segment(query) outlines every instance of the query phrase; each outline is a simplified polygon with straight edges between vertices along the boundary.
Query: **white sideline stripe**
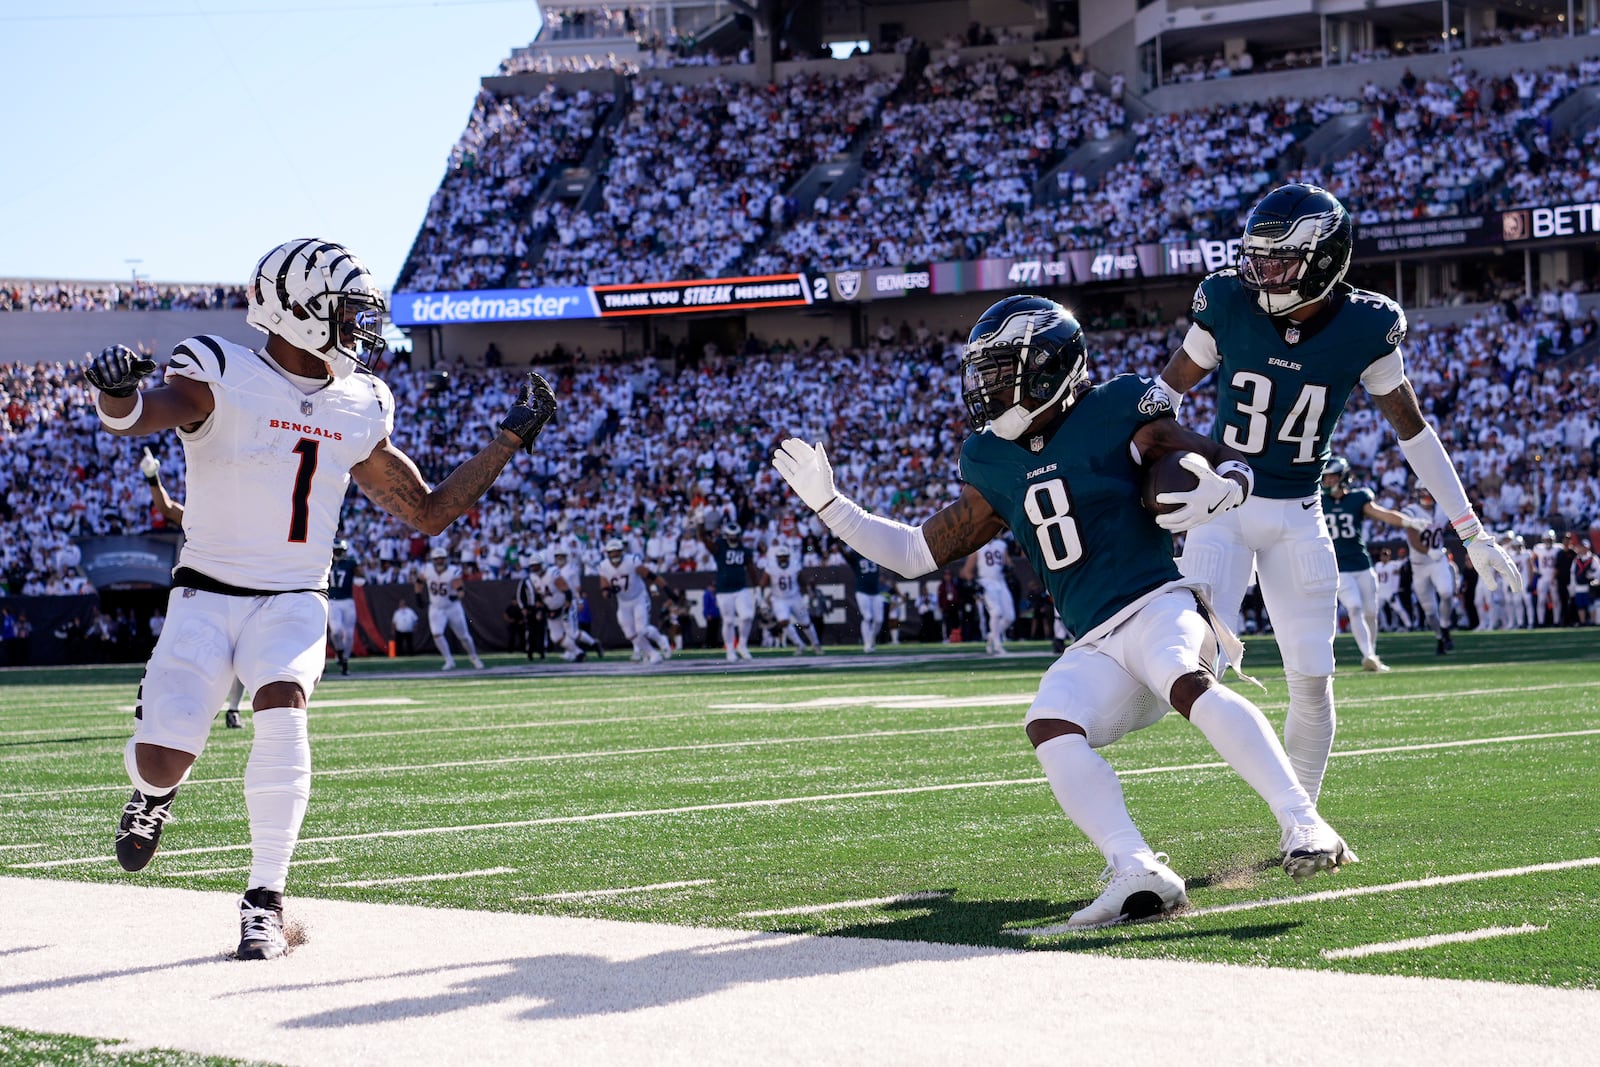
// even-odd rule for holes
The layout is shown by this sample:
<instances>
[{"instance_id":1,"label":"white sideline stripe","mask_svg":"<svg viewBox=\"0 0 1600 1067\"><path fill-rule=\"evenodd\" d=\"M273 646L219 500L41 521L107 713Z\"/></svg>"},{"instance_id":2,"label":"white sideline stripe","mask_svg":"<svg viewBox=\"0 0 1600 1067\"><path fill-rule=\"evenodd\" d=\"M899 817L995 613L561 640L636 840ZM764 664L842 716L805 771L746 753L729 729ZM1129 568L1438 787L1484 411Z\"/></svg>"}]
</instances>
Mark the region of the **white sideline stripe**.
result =
<instances>
[{"instance_id":1,"label":"white sideline stripe","mask_svg":"<svg viewBox=\"0 0 1600 1067\"><path fill-rule=\"evenodd\" d=\"M409 876L381 879L347 881L326 883L330 886L339 887L364 888L382 886L443 881L515 873L516 868L508 867L499 867L489 869L426 875Z\"/></svg>"},{"instance_id":2,"label":"white sideline stripe","mask_svg":"<svg viewBox=\"0 0 1600 1067\"><path fill-rule=\"evenodd\" d=\"M191 876L202 876L247 872L252 869L248 866L188 870L162 871L158 873L163 877L172 878ZM295 867L328 864L341 862L338 857L327 857L315 859L291 861L290 865Z\"/></svg>"},{"instance_id":3,"label":"white sideline stripe","mask_svg":"<svg viewBox=\"0 0 1600 1067\"><path fill-rule=\"evenodd\" d=\"M8 844L0 845L0 851L14 850L35 849L43 847L40 843L20 843L18 844Z\"/></svg>"},{"instance_id":4,"label":"white sideline stripe","mask_svg":"<svg viewBox=\"0 0 1600 1067\"><path fill-rule=\"evenodd\" d=\"M756 918L813 914L837 910L844 910L875 907L926 900L941 899L948 897L950 893L938 891L927 891L884 897L764 910L750 911L739 913L740 918Z\"/></svg>"},{"instance_id":5,"label":"white sideline stripe","mask_svg":"<svg viewBox=\"0 0 1600 1067\"><path fill-rule=\"evenodd\" d=\"M1335 960L1361 958L1374 955L1407 951L1434 947L1442 945L1470 942L1520 934L1546 931L1549 927L1525 923L1517 927L1489 927L1471 931L1426 936L1390 942L1376 943L1340 949L1324 949L1319 953L1324 959Z\"/></svg>"},{"instance_id":6,"label":"white sideline stripe","mask_svg":"<svg viewBox=\"0 0 1600 1067\"><path fill-rule=\"evenodd\" d=\"M689 880L659 883L641 886L555 893L521 897L517 899L529 901L561 901L611 897L713 884L715 879Z\"/></svg>"}]
</instances>

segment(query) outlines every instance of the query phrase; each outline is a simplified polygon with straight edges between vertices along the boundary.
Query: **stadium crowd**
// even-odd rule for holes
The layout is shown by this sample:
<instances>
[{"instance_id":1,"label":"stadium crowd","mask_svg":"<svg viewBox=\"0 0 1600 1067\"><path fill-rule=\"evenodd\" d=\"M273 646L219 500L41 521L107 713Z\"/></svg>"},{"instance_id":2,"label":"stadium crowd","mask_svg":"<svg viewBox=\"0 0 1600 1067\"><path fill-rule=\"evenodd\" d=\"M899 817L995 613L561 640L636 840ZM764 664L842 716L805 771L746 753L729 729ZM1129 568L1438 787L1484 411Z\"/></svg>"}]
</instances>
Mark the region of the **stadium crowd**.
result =
<instances>
[{"instance_id":1,"label":"stadium crowd","mask_svg":"<svg viewBox=\"0 0 1600 1067\"><path fill-rule=\"evenodd\" d=\"M246 305L243 286L154 283L144 279L131 279L127 282L88 282L0 281L0 312L43 312L243 309Z\"/></svg>"},{"instance_id":2,"label":"stadium crowd","mask_svg":"<svg viewBox=\"0 0 1600 1067\"><path fill-rule=\"evenodd\" d=\"M821 529L796 506L766 461L776 441L791 434L827 441L841 475L868 508L911 521L925 517L958 491L953 460L964 432L956 371L963 338L906 324L861 349L842 350L828 342L748 341L738 353L680 351L672 361L556 353L552 365L565 417L547 432L536 455L519 457L477 508L436 542L487 577L518 575L527 556L562 540L592 567L606 538L619 535L660 570L702 570L710 561L689 525L692 515L733 516L760 539L803 538L807 564L829 562ZM1489 523L1536 540L1548 527L1600 536L1600 365L1568 362L1561 355L1600 333L1595 318L1544 317L1531 301L1526 306L1491 310L1458 327L1416 326L1406 346L1409 373ZM69 364L8 366L0 376L0 565L11 593L78 592L76 536L140 531L152 526L149 494L136 468L141 449L153 448L174 498L183 499L183 454L175 437L132 439L100 434L80 372ZM514 384L514 368L409 369L402 363L385 372L401 412L395 437L432 481L439 479L490 433ZM1389 506L1408 500L1409 476L1386 423L1357 391L1334 444ZM405 581L432 545L352 492L344 514L344 532L374 581ZM1112 328L1119 317L1088 322L1097 379L1127 371L1153 376L1184 336L1186 321ZM1214 411L1204 389L1184 406L1184 422L1208 428Z\"/></svg>"}]
</instances>

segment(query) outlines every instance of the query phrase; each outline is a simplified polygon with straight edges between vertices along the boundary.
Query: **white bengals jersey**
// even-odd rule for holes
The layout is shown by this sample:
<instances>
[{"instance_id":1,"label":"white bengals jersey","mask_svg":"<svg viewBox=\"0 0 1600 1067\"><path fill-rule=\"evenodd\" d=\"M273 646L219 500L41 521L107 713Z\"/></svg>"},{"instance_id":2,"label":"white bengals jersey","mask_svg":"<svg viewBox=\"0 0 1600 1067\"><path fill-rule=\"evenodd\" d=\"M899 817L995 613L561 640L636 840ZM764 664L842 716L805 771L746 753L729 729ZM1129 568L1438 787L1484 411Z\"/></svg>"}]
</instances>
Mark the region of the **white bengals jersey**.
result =
<instances>
[{"instance_id":1,"label":"white bengals jersey","mask_svg":"<svg viewBox=\"0 0 1600 1067\"><path fill-rule=\"evenodd\" d=\"M568 602L566 592L557 587L556 582L560 575L555 569L547 569L542 572L529 576L535 593L549 611L558 611L564 609Z\"/></svg>"},{"instance_id":2,"label":"white bengals jersey","mask_svg":"<svg viewBox=\"0 0 1600 1067\"><path fill-rule=\"evenodd\" d=\"M456 583L462 579L462 569L456 565L448 565L441 573L432 562L425 562L420 572L420 578L424 583L428 595L430 607L447 603L450 596L455 595Z\"/></svg>"},{"instance_id":3,"label":"white bengals jersey","mask_svg":"<svg viewBox=\"0 0 1600 1067\"><path fill-rule=\"evenodd\" d=\"M644 581L638 574L638 569L643 563L642 557L636 554L625 554L621 564L613 564L608 557L601 560L598 570L599 577L613 592L619 602L632 602L648 597L648 591Z\"/></svg>"},{"instance_id":4,"label":"white bengals jersey","mask_svg":"<svg viewBox=\"0 0 1600 1067\"><path fill-rule=\"evenodd\" d=\"M1402 509L1402 514L1408 517L1421 518L1429 523L1428 527L1420 531L1406 531L1413 540L1414 547L1420 545L1420 550L1426 553L1426 559L1419 559L1415 550L1412 557L1413 568L1422 565L1441 562L1446 558L1444 534L1450 522L1440 506L1429 509L1416 502Z\"/></svg>"},{"instance_id":5,"label":"white bengals jersey","mask_svg":"<svg viewBox=\"0 0 1600 1067\"><path fill-rule=\"evenodd\" d=\"M768 558L762 569L769 579L772 598L786 600L801 597L799 574L802 568L799 555L790 554L787 566L780 566L775 555Z\"/></svg>"},{"instance_id":6,"label":"white bengals jersey","mask_svg":"<svg viewBox=\"0 0 1600 1067\"><path fill-rule=\"evenodd\" d=\"M977 566L977 577L980 582L987 584L1005 582L1005 569L1008 559L1007 546L1003 539L996 538L979 550Z\"/></svg>"},{"instance_id":7,"label":"white bengals jersey","mask_svg":"<svg viewBox=\"0 0 1600 1067\"><path fill-rule=\"evenodd\" d=\"M580 595L582 576L582 565L574 558L569 557L569 562L564 566L551 568L554 573L566 581L574 599Z\"/></svg>"},{"instance_id":8,"label":"white bengals jersey","mask_svg":"<svg viewBox=\"0 0 1600 1067\"><path fill-rule=\"evenodd\" d=\"M1531 552L1535 567L1539 575L1548 579L1553 579L1557 572L1559 549L1558 545L1541 542L1532 547Z\"/></svg>"},{"instance_id":9,"label":"white bengals jersey","mask_svg":"<svg viewBox=\"0 0 1600 1067\"><path fill-rule=\"evenodd\" d=\"M209 385L216 404L212 413L194 432L178 431L187 459L187 489L183 525L185 540L177 563L224 583L259 590L323 589L327 584L333 542L352 467L366 459L393 430L394 404L389 388L374 375L362 369L307 396L260 353L218 337L197 335L176 345L165 373L166 380L182 377Z\"/></svg>"}]
</instances>

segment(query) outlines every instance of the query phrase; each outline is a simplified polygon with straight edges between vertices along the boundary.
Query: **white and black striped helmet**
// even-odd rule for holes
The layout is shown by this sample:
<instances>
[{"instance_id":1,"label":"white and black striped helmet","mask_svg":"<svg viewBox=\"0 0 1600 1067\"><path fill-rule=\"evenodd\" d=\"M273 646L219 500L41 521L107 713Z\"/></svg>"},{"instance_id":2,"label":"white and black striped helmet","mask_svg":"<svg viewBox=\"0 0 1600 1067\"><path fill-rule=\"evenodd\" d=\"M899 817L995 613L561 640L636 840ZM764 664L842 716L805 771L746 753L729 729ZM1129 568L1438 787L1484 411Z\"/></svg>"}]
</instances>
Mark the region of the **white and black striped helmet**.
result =
<instances>
[{"instance_id":1,"label":"white and black striped helmet","mask_svg":"<svg viewBox=\"0 0 1600 1067\"><path fill-rule=\"evenodd\" d=\"M388 303L367 267L342 245L320 239L302 237L277 246L259 260L247 288L247 323L281 338L329 363L337 374L347 374L354 366L339 359L341 355L364 365L363 354L374 357L386 347L382 334Z\"/></svg>"}]
</instances>

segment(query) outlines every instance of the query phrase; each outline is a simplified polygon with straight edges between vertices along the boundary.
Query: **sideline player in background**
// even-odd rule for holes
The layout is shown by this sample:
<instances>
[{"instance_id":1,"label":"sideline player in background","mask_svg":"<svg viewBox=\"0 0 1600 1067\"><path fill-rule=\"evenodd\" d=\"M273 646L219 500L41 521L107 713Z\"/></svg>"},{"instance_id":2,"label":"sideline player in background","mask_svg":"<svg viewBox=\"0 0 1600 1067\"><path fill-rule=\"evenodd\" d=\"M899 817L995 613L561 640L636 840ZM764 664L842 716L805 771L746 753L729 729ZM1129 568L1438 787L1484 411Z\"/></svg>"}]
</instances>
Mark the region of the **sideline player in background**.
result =
<instances>
[{"instance_id":1,"label":"sideline player in background","mask_svg":"<svg viewBox=\"0 0 1600 1067\"><path fill-rule=\"evenodd\" d=\"M333 542L333 558L329 575L329 629L331 640L342 675L349 676L349 659L352 652L357 622L357 612L354 597L355 586L366 583L360 564L349 555L349 542L340 537Z\"/></svg>"},{"instance_id":2,"label":"sideline player in background","mask_svg":"<svg viewBox=\"0 0 1600 1067\"><path fill-rule=\"evenodd\" d=\"M552 569L560 579L559 587L568 593L567 615L565 620L567 634L583 652L593 651L597 659L604 659L604 650L600 642L583 628L579 603L582 598L582 565L565 543L558 543L551 548Z\"/></svg>"},{"instance_id":3,"label":"sideline player in background","mask_svg":"<svg viewBox=\"0 0 1600 1067\"><path fill-rule=\"evenodd\" d=\"M962 571L962 577L970 581L975 579L979 587L988 631L986 649L989 655L1000 656L1007 655L1004 643L1006 634L1016 617L1015 601L1007 581L1009 562L1008 546L1003 538L995 538L969 558Z\"/></svg>"},{"instance_id":4,"label":"sideline player in background","mask_svg":"<svg viewBox=\"0 0 1600 1067\"><path fill-rule=\"evenodd\" d=\"M1560 549L1556 532L1552 529L1547 529L1532 550L1532 564L1537 580L1532 601L1532 625L1537 626L1560 626L1561 603L1558 587L1558 565Z\"/></svg>"},{"instance_id":5,"label":"sideline player in background","mask_svg":"<svg viewBox=\"0 0 1600 1067\"><path fill-rule=\"evenodd\" d=\"M184 507L173 500L160 479L160 463L146 447L139 465L151 493L152 506L171 524L181 530L184 514ZM243 683L235 675L226 696L224 706L224 720L226 729L240 729L243 725L240 708L245 693Z\"/></svg>"},{"instance_id":6,"label":"sideline player in background","mask_svg":"<svg viewBox=\"0 0 1600 1067\"><path fill-rule=\"evenodd\" d=\"M754 563L750 549L743 542L741 526L733 519L725 520L714 538L701 517L699 537L712 556L716 569L714 588L716 605L720 615L724 649L728 661L754 659L748 648L748 639L755 617L754 593L751 584L754 579Z\"/></svg>"},{"instance_id":7,"label":"sideline player in background","mask_svg":"<svg viewBox=\"0 0 1600 1067\"><path fill-rule=\"evenodd\" d=\"M1353 389L1360 384L1396 433L1406 460L1422 481L1434 486L1477 571L1492 588L1499 579L1514 587L1521 581L1493 535L1481 526L1437 433L1424 421L1399 350L1408 330L1403 310L1388 297L1343 283L1352 255L1353 223L1344 206L1323 188L1294 182L1271 191L1250 211L1240 245L1238 268L1216 272L1201 281L1192 301L1193 326L1160 375L1175 402L1215 370L1219 397L1211 437L1242 452L1257 473L1256 490L1245 507L1197 530L1187 540L1180 566L1187 577L1207 583L1226 622L1235 627L1253 566L1285 666L1290 699L1283 740L1300 781L1314 800L1319 794L1337 725L1332 690L1338 571L1334 552L1320 513L1318 486L1333 432Z\"/></svg>"},{"instance_id":8,"label":"sideline player in background","mask_svg":"<svg viewBox=\"0 0 1600 1067\"><path fill-rule=\"evenodd\" d=\"M860 616L860 630L864 653L870 654L875 651L877 637L883 625L884 613L880 567L874 560L847 547L843 554L855 577L855 598Z\"/></svg>"},{"instance_id":9,"label":"sideline player in background","mask_svg":"<svg viewBox=\"0 0 1600 1067\"><path fill-rule=\"evenodd\" d=\"M628 553L621 539L613 538L604 545L604 555L599 570L603 594L614 599L619 627L634 649L635 657L653 665L671 657L672 649L670 643L651 622L652 601L649 592L650 586L665 587L665 581L650 569L639 555Z\"/></svg>"},{"instance_id":10,"label":"sideline player in background","mask_svg":"<svg viewBox=\"0 0 1600 1067\"><path fill-rule=\"evenodd\" d=\"M325 663L327 575L343 497L352 479L376 505L423 532L437 535L481 497L517 451L530 448L557 408L549 384L532 374L491 442L433 488L392 441L394 403L388 387L365 367L363 355L381 351L386 300L362 262L336 243L299 238L276 247L259 260L246 287L247 323L269 334L264 348L255 351L215 336L192 337L175 346L162 385L142 393L138 385L156 366L120 344L101 351L86 370L102 425L113 434L136 437L176 428L185 448L188 478L183 545L163 631L145 672L124 763L136 789L122 811L116 835L117 860L131 872L150 863L182 782L204 747L216 705L235 673L253 693L255 729L243 786L251 830L252 865L241 901L239 959L273 959L288 950L282 923L283 890L311 788L307 703Z\"/></svg>"},{"instance_id":11,"label":"sideline player in background","mask_svg":"<svg viewBox=\"0 0 1600 1067\"><path fill-rule=\"evenodd\" d=\"M818 635L808 613L799 577L802 567L800 559L787 543L780 543L774 547L762 568L760 584L768 590L774 618L783 631L785 638L795 646L796 655L803 654L808 645L816 655L823 655L823 650Z\"/></svg>"},{"instance_id":12,"label":"sideline player in background","mask_svg":"<svg viewBox=\"0 0 1600 1067\"><path fill-rule=\"evenodd\" d=\"M1111 882L1093 902L1071 915L1069 927L1091 929L1170 912L1187 901L1184 883L1146 842L1127 811L1117 774L1094 750L1161 719L1169 705L1190 720L1271 809L1280 826L1284 870L1299 879L1355 860L1340 836L1320 817L1259 708L1217 681L1216 656L1220 645L1238 664L1239 640L1206 609L1203 583L1182 575L1173 561L1171 531L1190 530L1247 500L1252 474L1235 450L1178 426L1165 390L1153 381L1126 374L1091 387L1082 330L1068 310L1040 296L1016 296L993 305L974 326L962 362L963 396L972 433L961 447L961 497L916 527L873 516L836 490L826 452L793 437L783 442L773 464L805 503L847 544L907 578L918 578L978 550L1007 527L1047 586L1067 626L1081 637L1048 669L1026 718L1028 736L1062 809L1106 857ZM1155 519L1140 505L1143 466L1183 450L1196 487L1157 498L1178 508Z\"/></svg>"},{"instance_id":13,"label":"sideline player in background","mask_svg":"<svg viewBox=\"0 0 1600 1067\"><path fill-rule=\"evenodd\" d=\"M1379 606L1378 580L1367 544L1365 522L1370 519L1395 527L1414 531L1426 527L1426 522L1376 504L1371 488L1350 486L1351 467L1346 457L1332 456L1324 469L1321 480L1323 516L1333 543L1339 572L1337 595L1349 618L1351 631L1362 657L1362 670L1382 673L1391 670L1376 654Z\"/></svg>"},{"instance_id":14,"label":"sideline player in background","mask_svg":"<svg viewBox=\"0 0 1600 1067\"><path fill-rule=\"evenodd\" d=\"M1423 612L1424 623L1434 629L1436 636L1436 654L1442 656L1455 648L1451 632L1454 613L1454 602L1458 587L1456 567L1445 546L1445 532L1450 522L1429 489L1419 482L1416 487L1417 502L1406 506L1402 512L1409 520L1406 531L1412 572L1412 591Z\"/></svg>"},{"instance_id":15,"label":"sideline player in background","mask_svg":"<svg viewBox=\"0 0 1600 1067\"><path fill-rule=\"evenodd\" d=\"M418 573L415 582L417 593L427 592L428 600L428 619L432 638L443 659L441 670L448 671L456 667L446 631L453 633L475 669L482 669L484 665L476 650L462 601L465 582L461 566L449 564L447 550L441 546L430 550L428 561Z\"/></svg>"}]
</instances>

